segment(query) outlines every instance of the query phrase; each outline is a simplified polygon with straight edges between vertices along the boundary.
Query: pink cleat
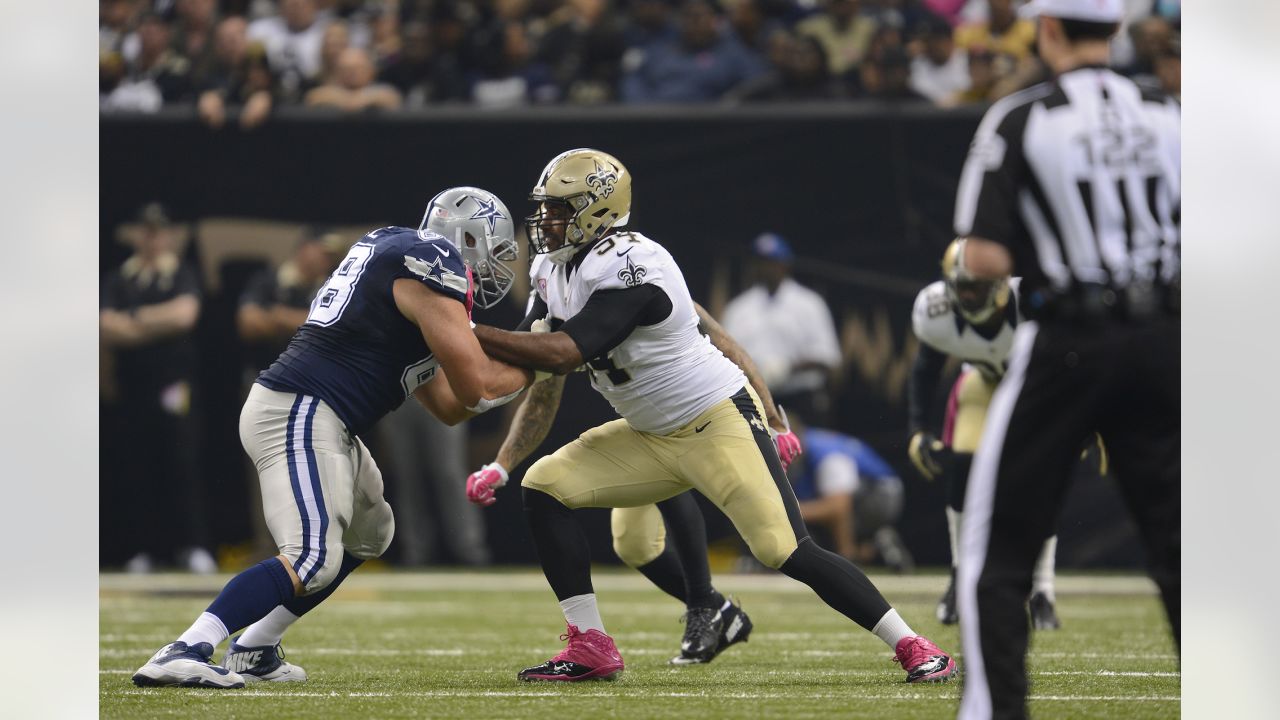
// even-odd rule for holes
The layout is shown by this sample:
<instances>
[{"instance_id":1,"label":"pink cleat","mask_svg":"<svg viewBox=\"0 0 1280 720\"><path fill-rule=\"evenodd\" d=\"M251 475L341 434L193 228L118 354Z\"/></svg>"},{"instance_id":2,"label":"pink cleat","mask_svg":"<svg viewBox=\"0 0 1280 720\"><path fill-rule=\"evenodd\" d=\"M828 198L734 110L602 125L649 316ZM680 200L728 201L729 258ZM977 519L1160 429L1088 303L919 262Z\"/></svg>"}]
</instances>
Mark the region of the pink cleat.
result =
<instances>
[{"instance_id":1,"label":"pink cleat","mask_svg":"<svg viewBox=\"0 0 1280 720\"><path fill-rule=\"evenodd\" d=\"M566 633L559 638L568 641L566 648L560 653L541 665L524 669L518 673L518 679L526 681L576 681L592 679L611 679L623 670L624 664L612 638L600 631L593 629L583 633L570 624Z\"/></svg>"},{"instance_id":2,"label":"pink cleat","mask_svg":"<svg viewBox=\"0 0 1280 720\"><path fill-rule=\"evenodd\" d=\"M908 673L906 683L924 682L938 683L947 681L958 674L958 668L954 660L925 637L919 635L901 639L897 644L894 658Z\"/></svg>"}]
</instances>

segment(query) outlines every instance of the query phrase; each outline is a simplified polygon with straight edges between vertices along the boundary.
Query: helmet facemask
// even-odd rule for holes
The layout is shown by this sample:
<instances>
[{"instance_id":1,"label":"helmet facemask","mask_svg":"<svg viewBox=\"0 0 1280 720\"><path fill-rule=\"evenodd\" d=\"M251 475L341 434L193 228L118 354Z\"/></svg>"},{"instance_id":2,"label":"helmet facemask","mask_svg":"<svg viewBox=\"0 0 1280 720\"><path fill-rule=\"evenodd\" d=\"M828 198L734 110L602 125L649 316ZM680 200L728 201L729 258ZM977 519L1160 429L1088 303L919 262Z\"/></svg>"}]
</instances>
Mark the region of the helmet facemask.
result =
<instances>
[{"instance_id":1,"label":"helmet facemask","mask_svg":"<svg viewBox=\"0 0 1280 720\"><path fill-rule=\"evenodd\" d=\"M509 292L516 274L507 264L518 259L518 246L514 237L514 227L505 205L492 193L472 187L459 187L446 190L437 195L429 204L419 229L420 236L427 231L434 232L448 239L461 253L464 263L471 272L473 300L476 306L487 309L497 304Z\"/></svg>"},{"instance_id":2,"label":"helmet facemask","mask_svg":"<svg viewBox=\"0 0 1280 720\"><path fill-rule=\"evenodd\" d=\"M553 159L544 170L528 199L539 205L534 213L525 219L531 254L546 254L553 263L564 264L582 248L595 242L615 226L625 224L630 213L631 191L630 175L616 158L597 150L582 148L565 152Z\"/></svg>"}]
</instances>

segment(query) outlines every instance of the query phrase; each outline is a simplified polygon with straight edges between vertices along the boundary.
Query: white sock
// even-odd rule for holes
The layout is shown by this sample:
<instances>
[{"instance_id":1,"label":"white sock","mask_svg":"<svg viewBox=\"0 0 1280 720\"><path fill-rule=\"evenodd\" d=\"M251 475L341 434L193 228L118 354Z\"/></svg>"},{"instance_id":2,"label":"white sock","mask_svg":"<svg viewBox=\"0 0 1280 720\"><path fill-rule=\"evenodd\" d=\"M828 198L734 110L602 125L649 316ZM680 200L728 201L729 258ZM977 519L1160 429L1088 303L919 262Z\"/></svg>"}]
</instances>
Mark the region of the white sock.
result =
<instances>
[{"instance_id":1,"label":"white sock","mask_svg":"<svg viewBox=\"0 0 1280 720\"><path fill-rule=\"evenodd\" d=\"M603 622L600 615L594 593L590 593L571 597L559 602L567 623L576 627L579 631L584 633L593 628L605 634Z\"/></svg>"},{"instance_id":2,"label":"white sock","mask_svg":"<svg viewBox=\"0 0 1280 720\"><path fill-rule=\"evenodd\" d=\"M1055 535L1045 541L1033 572L1033 592L1039 592L1045 594L1051 602L1055 600L1054 590L1056 545L1057 539Z\"/></svg>"},{"instance_id":3,"label":"white sock","mask_svg":"<svg viewBox=\"0 0 1280 720\"><path fill-rule=\"evenodd\" d=\"M177 640L191 646L203 642L207 642L215 648L228 637L229 633L223 622L216 616L207 612L203 612L190 627Z\"/></svg>"},{"instance_id":4,"label":"white sock","mask_svg":"<svg viewBox=\"0 0 1280 720\"><path fill-rule=\"evenodd\" d=\"M898 642L904 637L912 637L916 635L900 616L896 610L892 608L886 612L873 628L872 632L896 651Z\"/></svg>"},{"instance_id":5,"label":"white sock","mask_svg":"<svg viewBox=\"0 0 1280 720\"><path fill-rule=\"evenodd\" d=\"M243 647L256 647L269 646L273 647L280 642L285 631L300 618L281 605L276 607L266 616L253 624L244 631L236 643Z\"/></svg>"},{"instance_id":6,"label":"white sock","mask_svg":"<svg viewBox=\"0 0 1280 720\"><path fill-rule=\"evenodd\" d=\"M947 519L948 531L950 543L951 559L951 565L954 570L958 566L960 525L963 513L947 506L945 510Z\"/></svg>"}]
</instances>

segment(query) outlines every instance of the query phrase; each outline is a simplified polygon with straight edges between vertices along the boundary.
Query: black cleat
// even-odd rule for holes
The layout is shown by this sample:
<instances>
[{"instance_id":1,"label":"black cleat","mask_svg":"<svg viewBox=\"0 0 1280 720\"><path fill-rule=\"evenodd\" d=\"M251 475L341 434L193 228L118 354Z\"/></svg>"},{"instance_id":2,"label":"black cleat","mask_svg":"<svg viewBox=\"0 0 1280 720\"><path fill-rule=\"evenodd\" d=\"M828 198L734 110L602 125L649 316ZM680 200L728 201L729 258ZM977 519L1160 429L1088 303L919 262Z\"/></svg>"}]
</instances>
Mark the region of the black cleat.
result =
<instances>
[{"instance_id":1,"label":"black cleat","mask_svg":"<svg viewBox=\"0 0 1280 720\"><path fill-rule=\"evenodd\" d=\"M1037 592L1032 595L1028 603L1028 608L1032 626L1037 630L1058 630L1061 624L1056 614L1054 603L1045 593Z\"/></svg>"},{"instance_id":2,"label":"black cleat","mask_svg":"<svg viewBox=\"0 0 1280 720\"><path fill-rule=\"evenodd\" d=\"M728 608L713 612L719 616L717 641L712 651L700 653L688 652L686 648L690 638L690 629L686 627L685 641L682 645L682 653L669 661L671 665L707 664L733 644L747 641L753 627L751 620L739 605L731 603Z\"/></svg>"},{"instance_id":3,"label":"black cleat","mask_svg":"<svg viewBox=\"0 0 1280 720\"><path fill-rule=\"evenodd\" d=\"M678 665L704 663L711 661L717 653L723 626L723 613L717 608L690 608L682 619L686 626L681 645L681 653L669 662Z\"/></svg>"},{"instance_id":4,"label":"black cleat","mask_svg":"<svg viewBox=\"0 0 1280 720\"><path fill-rule=\"evenodd\" d=\"M939 602L936 609L936 616L939 622L945 625L955 625L958 621L958 617L955 592L956 570L952 568L950 578L947 588Z\"/></svg>"}]
</instances>

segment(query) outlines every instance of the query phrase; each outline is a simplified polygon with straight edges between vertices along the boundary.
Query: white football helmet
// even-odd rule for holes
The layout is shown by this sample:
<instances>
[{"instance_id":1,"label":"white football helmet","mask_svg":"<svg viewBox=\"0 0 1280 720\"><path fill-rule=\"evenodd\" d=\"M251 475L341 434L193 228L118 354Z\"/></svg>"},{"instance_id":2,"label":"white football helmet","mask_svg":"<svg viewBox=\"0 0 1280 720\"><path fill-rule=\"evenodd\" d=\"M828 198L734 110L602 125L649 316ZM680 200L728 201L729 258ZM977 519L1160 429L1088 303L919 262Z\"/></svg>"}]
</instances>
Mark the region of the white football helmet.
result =
<instances>
[{"instance_id":1,"label":"white football helmet","mask_svg":"<svg viewBox=\"0 0 1280 720\"><path fill-rule=\"evenodd\" d=\"M508 209L494 194L479 188L465 186L446 189L435 196L429 203L418 231L420 236L427 231L436 233L451 241L461 251L462 259L473 275L474 304L482 308L489 308L499 302L509 291L516 273L504 263L517 260L518 249L514 236L514 226Z\"/></svg>"}]
</instances>

